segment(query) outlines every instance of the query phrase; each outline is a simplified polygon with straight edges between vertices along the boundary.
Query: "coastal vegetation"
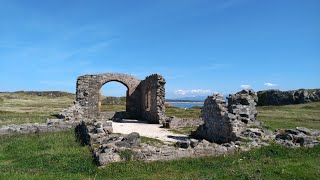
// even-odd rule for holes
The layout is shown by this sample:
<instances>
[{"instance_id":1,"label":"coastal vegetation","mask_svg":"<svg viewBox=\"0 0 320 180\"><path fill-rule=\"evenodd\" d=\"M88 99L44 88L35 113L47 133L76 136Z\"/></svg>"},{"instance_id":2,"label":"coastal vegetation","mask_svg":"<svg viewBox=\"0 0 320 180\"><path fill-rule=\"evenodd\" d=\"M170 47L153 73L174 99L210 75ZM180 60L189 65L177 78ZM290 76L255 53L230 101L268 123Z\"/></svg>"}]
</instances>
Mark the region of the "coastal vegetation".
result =
<instances>
[{"instance_id":1,"label":"coastal vegetation","mask_svg":"<svg viewBox=\"0 0 320 180\"><path fill-rule=\"evenodd\" d=\"M98 168L95 164L89 148L77 142L73 130L62 132L22 135L0 136L0 179L124 179L220 179L224 178L231 179L317 179L320 175L320 145L313 148L301 148L291 149L274 144L270 146L243 152L237 152L233 155L217 157L210 157L165 161L149 162L131 161L111 164L103 168ZM57 97L20 93L0 93L0 125L33 122L45 122L47 118L54 118L63 109L71 105L74 99L74 95L68 95ZM264 122L265 126L271 129L292 128L299 126L316 129L320 129L320 102L282 106L268 106L256 107L259 113L257 119ZM200 107L185 109L167 106L166 111L169 116L198 118L201 111ZM142 141L148 143L159 143L151 138L143 137ZM111 110L122 111L125 105L116 105ZM185 128L180 131L191 131L191 129Z\"/></svg>"},{"instance_id":2,"label":"coastal vegetation","mask_svg":"<svg viewBox=\"0 0 320 180\"><path fill-rule=\"evenodd\" d=\"M119 163L114 163L103 168L99 168L93 163L93 159L88 146L81 146L75 139L73 129L65 132L60 132L39 134L4 136L0 137L0 179L221 179L225 178L230 179L317 179L320 175L320 145L313 148L301 148L291 149L277 145L273 145L245 152L238 152L233 155L214 157L192 158L170 161L143 162L137 161L130 161Z\"/></svg>"}]
</instances>

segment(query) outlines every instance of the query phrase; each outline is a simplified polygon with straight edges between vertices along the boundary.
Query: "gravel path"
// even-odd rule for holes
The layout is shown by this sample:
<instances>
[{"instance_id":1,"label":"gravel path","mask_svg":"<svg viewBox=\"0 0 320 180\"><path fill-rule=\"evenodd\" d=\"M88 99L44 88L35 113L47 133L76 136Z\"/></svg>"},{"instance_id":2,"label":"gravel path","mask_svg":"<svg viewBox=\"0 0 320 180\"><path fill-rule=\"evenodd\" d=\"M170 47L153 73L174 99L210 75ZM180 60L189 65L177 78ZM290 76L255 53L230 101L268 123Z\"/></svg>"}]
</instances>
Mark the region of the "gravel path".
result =
<instances>
[{"instance_id":1,"label":"gravel path","mask_svg":"<svg viewBox=\"0 0 320 180\"><path fill-rule=\"evenodd\" d=\"M131 120L125 119L121 122L113 122L112 124L114 133L129 134L132 132L136 132L140 134L142 136L159 139L159 140L167 142L177 142L175 141L186 139L188 136L180 134L176 134L164 128L161 128L161 125L157 124L147 124L146 122L135 120Z\"/></svg>"}]
</instances>

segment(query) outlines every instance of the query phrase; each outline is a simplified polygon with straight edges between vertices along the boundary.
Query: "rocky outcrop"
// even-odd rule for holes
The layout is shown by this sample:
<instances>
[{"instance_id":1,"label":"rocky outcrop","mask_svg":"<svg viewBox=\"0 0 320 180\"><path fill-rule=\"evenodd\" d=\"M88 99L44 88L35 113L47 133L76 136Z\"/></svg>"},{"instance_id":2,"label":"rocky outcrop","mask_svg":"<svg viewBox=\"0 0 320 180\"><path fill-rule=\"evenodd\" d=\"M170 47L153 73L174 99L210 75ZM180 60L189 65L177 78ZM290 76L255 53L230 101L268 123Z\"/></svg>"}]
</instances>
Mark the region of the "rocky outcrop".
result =
<instances>
[{"instance_id":1,"label":"rocky outcrop","mask_svg":"<svg viewBox=\"0 0 320 180\"><path fill-rule=\"evenodd\" d=\"M251 90L244 90L233 95L229 95L228 102L228 107L226 104L224 99L222 95L216 94L210 96L205 100L204 105L202 109L202 119L204 123L203 125L199 126L197 130L193 134L194 136L218 143L224 143L238 140L242 131L244 131L248 123L254 123L257 113L255 106L256 106L257 96L255 92Z\"/></svg>"},{"instance_id":2,"label":"rocky outcrop","mask_svg":"<svg viewBox=\"0 0 320 180\"><path fill-rule=\"evenodd\" d=\"M320 141L320 132L319 130L315 130L302 127L298 127L294 129L278 130L276 135L275 138L276 143L289 147L312 147L320 144L319 139Z\"/></svg>"},{"instance_id":3,"label":"rocky outcrop","mask_svg":"<svg viewBox=\"0 0 320 180\"><path fill-rule=\"evenodd\" d=\"M301 89L297 90L285 91L275 90L257 91L259 101L257 105L262 106L275 105L273 106L282 105L297 104L311 102L320 101L320 89Z\"/></svg>"}]
</instances>

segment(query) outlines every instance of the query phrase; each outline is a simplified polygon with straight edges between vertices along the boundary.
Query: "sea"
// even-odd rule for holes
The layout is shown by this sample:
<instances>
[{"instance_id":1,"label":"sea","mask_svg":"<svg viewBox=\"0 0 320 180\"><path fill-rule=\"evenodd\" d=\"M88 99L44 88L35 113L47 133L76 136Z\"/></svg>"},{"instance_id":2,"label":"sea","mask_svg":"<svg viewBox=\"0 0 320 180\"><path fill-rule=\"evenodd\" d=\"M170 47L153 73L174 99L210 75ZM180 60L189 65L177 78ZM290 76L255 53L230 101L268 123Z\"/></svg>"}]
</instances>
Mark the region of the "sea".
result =
<instances>
[{"instance_id":1,"label":"sea","mask_svg":"<svg viewBox=\"0 0 320 180\"><path fill-rule=\"evenodd\" d=\"M203 106L203 102L165 102L168 104L172 106L178 107L181 108L191 108L195 106L201 106L201 107Z\"/></svg>"}]
</instances>

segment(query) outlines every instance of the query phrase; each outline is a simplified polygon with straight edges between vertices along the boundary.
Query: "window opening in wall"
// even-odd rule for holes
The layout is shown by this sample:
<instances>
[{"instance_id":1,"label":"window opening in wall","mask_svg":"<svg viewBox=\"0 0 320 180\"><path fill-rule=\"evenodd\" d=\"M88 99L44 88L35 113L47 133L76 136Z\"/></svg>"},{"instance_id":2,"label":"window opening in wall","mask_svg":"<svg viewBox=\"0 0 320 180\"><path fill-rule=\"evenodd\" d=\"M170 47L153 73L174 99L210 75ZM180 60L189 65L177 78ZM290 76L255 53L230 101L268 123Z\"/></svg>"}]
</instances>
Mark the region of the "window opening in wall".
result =
<instances>
[{"instance_id":1,"label":"window opening in wall","mask_svg":"<svg viewBox=\"0 0 320 180\"><path fill-rule=\"evenodd\" d=\"M148 88L146 92L146 99L145 97L146 101L145 104L147 105L145 106L146 108L145 107L146 111L150 111L151 103L151 92L149 88Z\"/></svg>"}]
</instances>

